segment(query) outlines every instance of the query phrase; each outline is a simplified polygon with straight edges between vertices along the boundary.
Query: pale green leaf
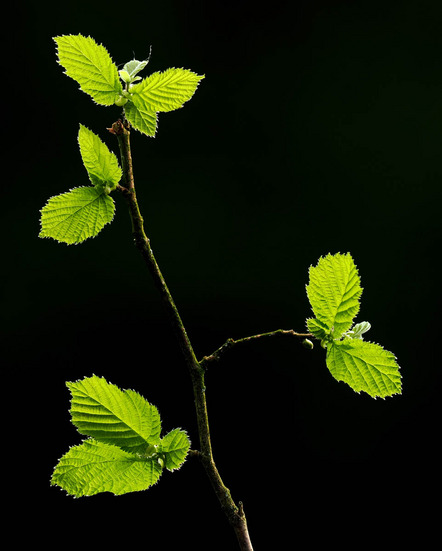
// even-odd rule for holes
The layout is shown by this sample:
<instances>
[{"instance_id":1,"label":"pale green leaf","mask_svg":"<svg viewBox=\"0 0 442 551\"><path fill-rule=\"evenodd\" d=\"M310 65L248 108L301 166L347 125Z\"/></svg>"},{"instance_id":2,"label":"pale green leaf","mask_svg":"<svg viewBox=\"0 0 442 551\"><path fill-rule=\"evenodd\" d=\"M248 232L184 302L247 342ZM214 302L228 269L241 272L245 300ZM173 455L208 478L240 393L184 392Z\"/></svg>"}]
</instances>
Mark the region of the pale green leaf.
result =
<instances>
[{"instance_id":1,"label":"pale green leaf","mask_svg":"<svg viewBox=\"0 0 442 551\"><path fill-rule=\"evenodd\" d=\"M147 60L139 61L134 59L125 64L123 68L123 71L127 72L129 76L131 81L132 81L135 76L142 70L145 68L148 63L149 60Z\"/></svg>"},{"instance_id":2,"label":"pale green leaf","mask_svg":"<svg viewBox=\"0 0 442 551\"><path fill-rule=\"evenodd\" d=\"M350 254L339 254L329 255L320 258L316 267L310 267L309 274L309 283L306 288L308 297L313 311L318 321L332 331L334 338L338 338L351 327L354 318L359 310L360 304L359 299L362 293L358 271Z\"/></svg>"},{"instance_id":3,"label":"pale green leaf","mask_svg":"<svg viewBox=\"0 0 442 551\"><path fill-rule=\"evenodd\" d=\"M185 460L190 447L190 441L186 433L180 429L174 429L167 434L161 441L160 450L164 453L165 459L165 467L170 471L176 470L182 465Z\"/></svg>"},{"instance_id":4,"label":"pale green leaf","mask_svg":"<svg viewBox=\"0 0 442 551\"><path fill-rule=\"evenodd\" d=\"M364 391L373 397L385 397L401 393L401 378L398 365L394 355L377 344L357 339L346 338L346 339L327 344L327 353L326 362L328 368L335 379L345 382L356 392Z\"/></svg>"},{"instance_id":5,"label":"pale green leaf","mask_svg":"<svg viewBox=\"0 0 442 551\"><path fill-rule=\"evenodd\" d=\"M149 136L154 137L156 133L157 123L157 112L148 109L142 100L135 95L124 107L126 118L135 129Z\"/></svg>"},{"instance_id":6,"label":"pale green leaf","mask_svg":"<svg viewBox=\"0 0 442 551\"><path fill-rule=\"evenodd\" d=\"M145 111L164 112L171 111L179 108L193 96L197 88L199 83L204 77L196 74L190 70L171 68L161 72L154 73L139 83L131 87L130 91L135 97L138 96L138 108L140 108L141 100Z\"/></svg>"},{"instance_id":7,"label":"pale green leaf","mask_svg":"<svg viewBox=\"0 0 442 551\"><path fill-rule=\"evenodd\" d=\"M130 83L132 80L129 73L127 71L123 70L119 70L119 74L121 79L126 83Z\"/></svg>"},{"instance_id":8,"label":"pale green leaf","mask_svg":"<svg viewBox=\"0 0 442 551\"><path fill-rule=\"evenodd\" d=\"M90 436L101 442L116 445L128 451L140 453L144 453L149 445L160 444L161 422L158 409L133 390L122 390L100 377L92 376L78 381L66 383L72 394L71 407L71 414L73 423L81 434Z\"/></svg>"},{"instance_id":9,"label":"pale green leaf","mask_svg":"<svg viewBox=\"0 0 442 551\"><path fill-rule=\"evenodd\" d=\"M51 484L61 487L69 494L77 497L94 495L103 492L110 492L116 495L145 490L157 482L163 472L157 458L143 458L112 445L88 439L80 445L73 447L59 460L51 479Z\"/></svg>"},{"instance_id":10,"label":"pale green leaf","mask_svg":"<svg viewBox=\"0 0 442 551\"><path fill-rule=\"evenodd\" d=\"M364 321L354 325L351 330L347 332L347 335L352 338L357 339L363 339L362 335L369 331L371 327L370 323Z\"/></svg>"},{"instance_id":11,"label":"pale green leaf","mask_svg":"<svg viewBox=\"0 0 442 551\"><path fill-rule=\"evenodd\" d=\"M82 159L92 184L104 186L107 191L114 189L123 176L116 157L101 140L100 138L86 127L80 124L78 139Z\"/></svg>"},{"instance_id":12,"label":"pale green leaf","mask_svg":"<svg viewBox=\"0 0 442 551\"><path fill-rule=\"evenodd\" d=\"M113 105L118 96L122 93L122 87L117 68L106 49L101 45L97 44L93 38L80 35L66 35L53 38L57 45L59 62L65 69L66 74L78 82L81 90L90 95L99 105Z\"/></svg>"},{"instance_id":13,"label":"pale green leaf","mask_svg":"<svg viewBox=\"0 0 442 551\"><path fill-rule=\"evenodd\" d=\"M57 196L50 198L47 203L41 210L41 229L39 237L46 238L52 238L57 241L69 244L79 244L88 238L96 236L104 226L113 220L115 208L114 201L106 193L102 186L95 187L79 187Z\"/></svg>"}]
</instances>

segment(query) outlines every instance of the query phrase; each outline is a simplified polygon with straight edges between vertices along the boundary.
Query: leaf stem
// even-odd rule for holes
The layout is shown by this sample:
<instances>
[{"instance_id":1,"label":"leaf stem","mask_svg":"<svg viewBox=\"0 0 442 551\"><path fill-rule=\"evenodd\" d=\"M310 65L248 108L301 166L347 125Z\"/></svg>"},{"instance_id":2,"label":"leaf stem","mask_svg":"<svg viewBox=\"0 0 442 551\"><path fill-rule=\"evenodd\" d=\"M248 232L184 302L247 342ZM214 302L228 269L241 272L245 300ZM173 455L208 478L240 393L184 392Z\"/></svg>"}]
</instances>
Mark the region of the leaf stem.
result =
<instances>
[{"instance_id":1,"label":"leaf stem","mask_svg":"<svg viewBox=\"0 0 442 551\"><path fill-rule=\"evenodd\" d=\"M250 342L250 341L280 336L288 336L300 338L309 338L314 336L310 333L299 333L292 330L287 330L279 329L274 331L265 333L258 334L234 340L235 339L230 338L219 348L209 356L204 356L199 363L205 369L207 370L208 364L218 362L223 354L236 345Z\"/></svg>"},{"instance_id":2,"label":"leaf stem","mask_svg":"<svg viewBox=\"0 0 442 551\"><path fill-rule=\"evenodd\" d=\"M121 157L124 185L117 185L117 189L122 193L127 203L132 223L132 231L135 244L142 256L153 279L154 284L159 292L170 322L178 341L191 377L193 388L201 452L197 454L203 465L221 505L236 534L241 551L253 551L247 527L246 518L241 503L238 507L232 498L229 490L224 484L214 462L211 443L206 400L204 379L205 371L197 359L174 301L154 256L149 240L145 233L143 219L140 212L135 191L130 143L130 126L128 122L119 120L112 125L110 132L117 136Z\"/></svg>"}]
</instances>

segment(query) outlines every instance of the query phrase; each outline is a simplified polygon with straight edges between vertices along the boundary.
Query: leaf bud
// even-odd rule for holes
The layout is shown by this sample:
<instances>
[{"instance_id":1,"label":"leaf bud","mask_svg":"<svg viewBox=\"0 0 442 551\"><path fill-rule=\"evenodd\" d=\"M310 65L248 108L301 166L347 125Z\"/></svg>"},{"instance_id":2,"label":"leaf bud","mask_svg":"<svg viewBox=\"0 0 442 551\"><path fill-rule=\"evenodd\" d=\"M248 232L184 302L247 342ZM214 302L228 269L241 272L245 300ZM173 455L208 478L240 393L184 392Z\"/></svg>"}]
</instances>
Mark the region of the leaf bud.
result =
<instances>
[{"instance_id":1,"label":"leaf bud","mask_svg":"<svg viewBox=\"0 0 442 551\"><path fill-rule=\"evenodd\" d=\"M126 104L128 100L127 98L122 95L121 95L115 100L114 104L120 107Z\"/></svg>"},{"instance_id":2,"label":"leaf bud","mask_svg":"<svg viewBox=\"0 0 442 551\"><path fill-rule=\"evenodd\" d=\"M308 339L304 339L302 342L303 346L308 349L310 349L310 350L314 348L314 345L312 341Z\"/></svg>"}]
</instances>

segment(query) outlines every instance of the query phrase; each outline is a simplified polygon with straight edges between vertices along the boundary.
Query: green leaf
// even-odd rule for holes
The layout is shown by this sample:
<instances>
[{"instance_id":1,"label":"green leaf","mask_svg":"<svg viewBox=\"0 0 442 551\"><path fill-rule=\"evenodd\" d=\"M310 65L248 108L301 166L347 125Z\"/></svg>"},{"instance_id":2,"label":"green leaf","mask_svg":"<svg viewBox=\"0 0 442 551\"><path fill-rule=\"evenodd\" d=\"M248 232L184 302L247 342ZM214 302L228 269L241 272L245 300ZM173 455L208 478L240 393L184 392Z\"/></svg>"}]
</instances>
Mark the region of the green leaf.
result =
<instances>
[{"instance_id":1,"label":"green leaf","mask_svg":"<svg viewBox=\"0 0 442 551\"><path fill-rule=\"evenodd\" d=\"M330 333L330 329L326 325L322 323L318 320L314 318L308 318L307 321L307 327L310 333L311 332L319 341L328 337Z\"/></svg>"},{"instance_id":2,"label":"green leaf","mask_svg":"<svg viewBox=\"0 0 442 551\"><path fill-rule=\"evenodd\" d=\"M160 451L164 453L165 459L165 467L170 471L178 469L184 462L190 447L190 441L186 433L180 429L174 429L167 434L161 441Z\"/></svg>"},{"instance_id":3,"label":"green leaf","mask_svg":"<svg viewBox=\"0 0 442 551\"><path fill-rule=\"evenodd\" d=\"M123 70L119 70L119 74L121 79L126 83L128 83L132 82L131 76L130 75L127 71Z\"/></svg>"},{"instance_id":4,"label":"green leaf","mask_svg":"<svg viewBox=\"0 0 442 551\"><path fill-rule=\"evenodd\" d=\"M100 186L94 187L79 187L57 196L50 198L47 203L41 210L41 229L39 237L45 238L49 237L68 244L79 244L88 238L96 236L104 226L113 220L115 208L114 201L106 193L104 188Z\"/></svg>"},{"instance_id":5,"label":"green leaf","mask_svg":"<svg viewBox=\"0 0 442 551\"><path fill-rule=\"evenodd\" d=\"M142 100L135 95L131 100L125 104L124 109L126 118L135 129L149 136L154 137L156 133L157 123L157 112L148 109Z\"/></svg>"},{"instance_id":6,"label":"green leaf","mask_svg":"<svg viewBox=\"0 0 442 551\"><path fill-rule=\"evenodd\" d=\"M134 128L149 136L155 136L157 125L157 112L171 111L179 108L193 96L200 81L203 77L188 70L171 68L163 72L154 73L139 83L131 86L129 100L124 107L126 117Z\"/></svg>"},{"instance_id":7,"label":"green leaf","mask_svg":"<svg viewBox=\"0 0 442 551\"><path fill-rule=\"evenodd\" d=\"M154 73L139 83L130 87L130 93L141 99L147 110L158 112L165 112L174 110L179 108L193 96L199 83L205 77L196 74L190 70L171 68L161 72Z\"/></svg>"},{"instance_id":8,"label":"green leaf","mask_svg":"<svg viewBox=\"0 0 442 551\"><path fill-rule=\"evenodd\" d=\"M359 310L360 304L359 299L362 293L358 271L350 254L339 254L329 255L320 258L316 267L310 267L309 274L309 283L306 288L308 297L313 311L320 325L326 327L332 331L334 338L338 338L351 327L354 318Z\"/></svg>"},{"instance_id":9,"label":"green leaf","mask_svg":"<svg viewBox=\"0 0 442 551\"><path fill-rule=\"evenodd\" d=\"M377 344L357 339L346 339L327 344L327 353L326 362L328 368L335 379L345 382L356 392L364 391L373 397L384 397L401 393L401 378L395 356Z\"/></svg>"},{"instance_id":10,"label":"green leaf","mask_svg":"<svg viewBox=\"0 0 442 551\"><path fill-rule=\"evenodd\" d=\"M98 45L93 38L80 35L66 35L53 38L57 45L59 62L65 69L66 74L78 82L81 90L90 95L99 105L113 105L116 99L122 92L122 86L118 74L118 70L107 51L102 45Z\"/></svg>"},{"instance_id":11,"label":"green leaf","mask_svg":"<svg viewBox=\"0 0 442 551\"><path fill-rule=\"evenodd\" d=\"M123 72L124 70L129 75L131 82L135 76L142 70L147 66L149 60L138 61L138 60L133 59L125 64L123 68Z\"/></svg>"},{"instance_id":12,"label":"green leaf","mask_svg":"<svg viewBox=\"0 0 442 551\"><path fill-rule=\"evenodd\" d=\"M351 330L347 332L348 336L354 339L363 339L362 335L369 331L371 327L370 323L365 321L354 325Z\"/></svg>"},{"instance_id":13,"label":"green leaf","mask_svg":"<svg viewBox=\"0 0 442 551\"><path fill-rule=\"evenodd\" d=\"M116 187L122 177L122 172L116 157L100 139L100 138L86 127L80 124L78 139L82 159L91 181L93 185L102 185L108 192Z\"/></svg>"},{"instance_id":14,"label":"green leaf","mask_svg":"<svg viewBox=\"0 0 442 551\"><path fill-rule=\"evenodd\" d=\"M115 446L89 439L80 445L73 447L59 460L51 479L51 484L59 486L65 490L71 495L78 497L89 495L94 495L101 492L111 492L116 495L120 495L130 492L145 490L157 482L162 473L162 469L156 457L144 458L125 451Z\"/></svg>"},{"instance_id":15,"label":"green leaf","mask_svg":"<svg viewBox=\"0 0 442 551\"><path fill-rule=\"evenodd\" d=\"M71 409L72 421L81 434L92 436L80 445L72 448L61 458L54 471L51 483L60 486L69 493L78 497L85 495L93 495L100 492L112 492L117 495L146 489L159 479L164 467L171 471L178 469L184 462L190 446L190 442L185 432L180 429L171 430L164 438L160 439L161 421L157 409L137 393L131 390L122 390L100 377L92 376L76 382L66 383L72 394Z\"/></svg>"},{"instance_id":16,"label":"green leaf","mask_svg":"<svg viewBox=\"0 0 442 551\"><path fill-rule=\"evenodd\" d=\"M129 390L123 390L99 377L94 376L75 382L68 382L67 385L72 394L71 409L72 422L81 434L89 436L101 442L116 445L130 452L145 453L149 445L156 445L160 443L161 421L157 408L151 404L135 391Z\"/></svg>"}]
</instances>

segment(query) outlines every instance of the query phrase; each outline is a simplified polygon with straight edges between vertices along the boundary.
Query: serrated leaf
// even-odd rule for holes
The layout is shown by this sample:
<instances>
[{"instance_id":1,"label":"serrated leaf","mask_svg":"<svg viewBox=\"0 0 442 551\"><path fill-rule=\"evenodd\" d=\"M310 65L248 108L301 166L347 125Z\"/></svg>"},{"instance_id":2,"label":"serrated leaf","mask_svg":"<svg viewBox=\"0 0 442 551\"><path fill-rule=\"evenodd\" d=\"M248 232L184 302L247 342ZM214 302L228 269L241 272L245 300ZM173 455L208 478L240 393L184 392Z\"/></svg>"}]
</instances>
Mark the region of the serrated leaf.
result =
<instances>
[{"instance_id":1,"label":"serrated leaf","mask_svg":"<svg viewBox=\"0 0 442 551\"><path fill-rule=\"evenodd\" d=\"M145 110L157 112L165 112L174 110L182 107L185 102L189 101L194 94L197 88L199 83L204 77L196 74L190 70L171 68L161 72L154 73L139 83L131 87L130 91L135 97L138 96L138 109L143 104Z\"/></svg>"},{"instance_id":2,"label":"serrated leaf","mask_svg":"<svg viewBox=\"0 0 442 551\"><path fill-rule=\"evenodd\" d=\"M71 409L72 422L81 434L93 437L98 441L118 446L130 452L142 453L151 445L160 444L161 420L157 408L136 392L131 390L122 390L100 377L92 376L76 382L68 382L67 385L72 394Z\"/></svg>"},{"instance_id":3,"label":"serrated leaf","mask_svg":"<svg viewBox=\"0 0 442 551\"><path fill-rule=\"evenodd\" d=\"M346 338L342 341L337 341L327 344L327 356L326 360L327 366L334 378L347 384L356 392L364 391L373 397L385 397L401 393L401 378L398 365L394 355L377 344L357 339Z\"/></svg>"},{"instance_id":4,"label":"serrated leaf","mask_svg":"<svg viewBox=\"0 0 442 551\"><path fill-rule=\"evenodd\" d=\"M80 124L78 139L82 159L92 184L104 186L107 191L113 190L122 178L122 172L116 157L101 140L99 137L86 127Z\"/></svg>"},{"instance_id":5,"label":"serrated leaf","mask_svg":"<svg viewBox=\"0 0 442 551\"><path fill-rule=\"evenodd\" d=\"M105 225L113 220L115 208L114 201L106 193L102 186L95 187L79 187L49 199L47 203L41 210L41 229L39 237L45 238L49 237L57 241L69 244L78 244L89 238L97 235Z\"/></svg>"},{"instance_id":6,"label":"serrated leaf","mask_svg":"<svg viewBox=\"0 0 442 551\"><path fill-rule=\"evenodd\" d=\"M113 104L122 91L122 86L118 74L118 70L104 46L97 44L93 38L80 35L66 35L53 38L57 45L59 62L65 69L66 74L78 82L81 90L88 94L99 104L108 106Z\"/></svg>"},{"instance_id":7,"label":"serrated leaf","mask_svg":"<svg viewBox=\"0 0 442 551\"><path fill-rule=\"evenodd\" d=\"M359 299L362 293L358 271L350 254L339 254L329 255L320 258L316 267L310 267L309 274L309 283L306 288L308 297L313 311L319 322L332 330L334 338L338 339L341 335L351 327L354 318L358 312L360 306Z\"/></svg>"},{"instance_id":8,"label":"serrated leaf","mask_svg":"<svg viewBox=\"0 0 442 551\"><path fill-rule=\"evenodd\" d=\"M110 492L116 495L120 495L130 492L145 490L157 482L163 472L156 458L143 458L123 450L115 446L89 439L79 445L71 448L59 461L51 479L51 484L61 487L69 494L77 497L94 495L103 492Z\"/></svg>"},{"instance_id":9,"label":"serrated leaf","mask_svg":"<svg viewBox=\"0 0 442 551\"><path fill-rule=\"evenodd\" d=\"M307 327L310 333L312 333L317 339L321 340L328 337L330 330L327 326L318 320L314 318L308 318L307 321Z\"/></svg>"},{"instance_id":10,"label":"serrated leaf","mask_svg":"<svg viewBox=\"0 0 442 551\"><path fill-rule=\"evenodd\" d=\"M170 472L181 467L185 460L190 447L190 441L186 433L180 429L174 429L167 434L161 441L161 450L164 454L165 458L165 466Z\"/></svg>"},{"instance_id":11,"label":"serrated leaf","mask_svg":"<svg viewBox=\"0 0 442 551\"><path fill-rule=\"evenodd\" d=\"M135 129L151 137L154 137L156 133L157 123L157 113L148 109L142 100L136 96L132 96L131 101L127 102L124 107L126 118Z\"/></svg>"}]
</instances>

